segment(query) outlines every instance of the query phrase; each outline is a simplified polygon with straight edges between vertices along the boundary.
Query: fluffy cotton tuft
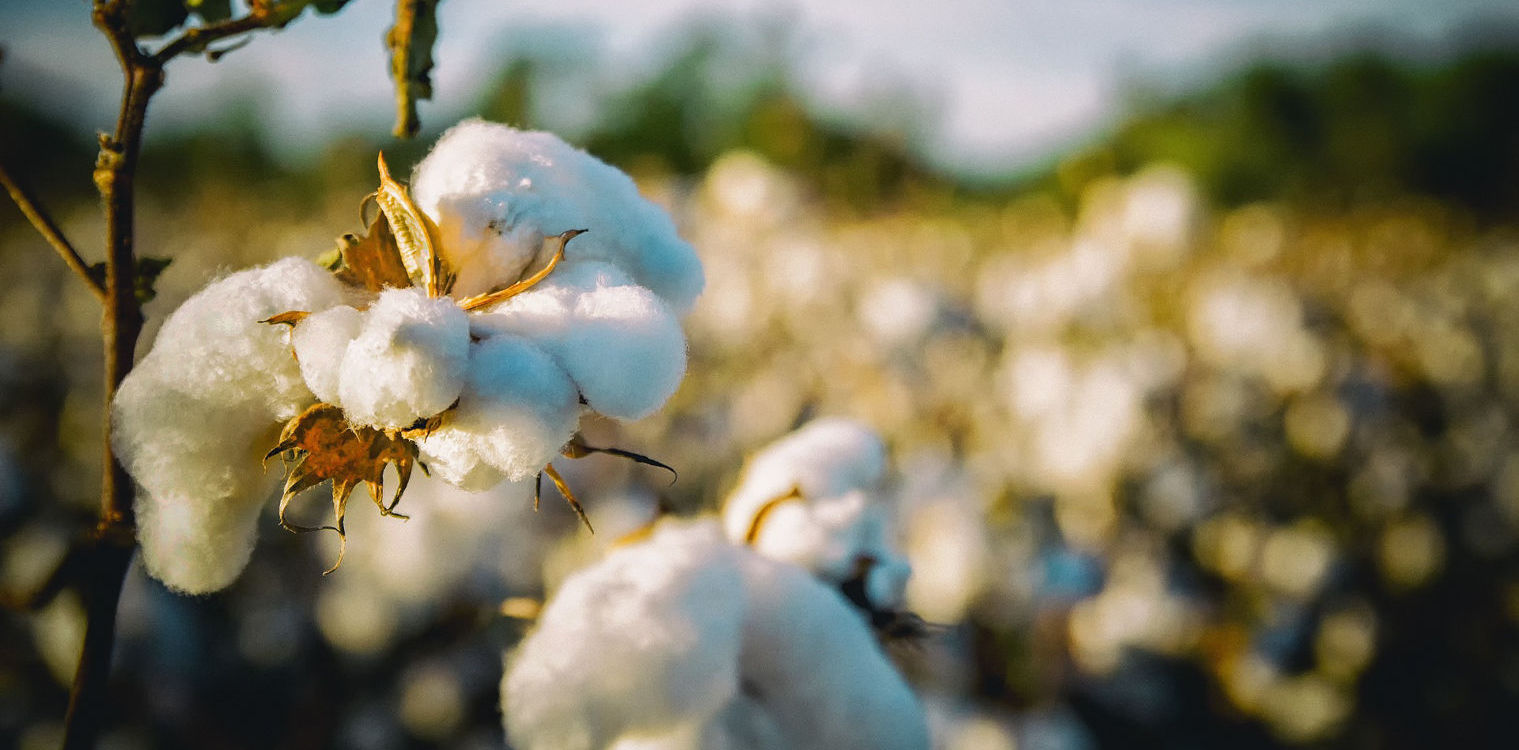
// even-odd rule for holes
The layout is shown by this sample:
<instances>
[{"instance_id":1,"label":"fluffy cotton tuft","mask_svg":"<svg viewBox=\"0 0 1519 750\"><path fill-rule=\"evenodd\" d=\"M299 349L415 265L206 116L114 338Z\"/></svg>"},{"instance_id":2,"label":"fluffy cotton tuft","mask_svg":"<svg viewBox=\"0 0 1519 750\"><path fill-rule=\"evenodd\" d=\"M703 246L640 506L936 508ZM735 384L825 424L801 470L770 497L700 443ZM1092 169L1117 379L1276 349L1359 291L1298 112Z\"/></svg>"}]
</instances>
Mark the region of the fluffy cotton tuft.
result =
<instances>
[{"instance_id":1,"label":"fluffy cotton tuft","mask_svg":"<svg viewBox=\"0 0 1519 750\"><path fill-rule=\"evenodd\" d=\"M680 238L663 209L643 198L628 176L549 133L524 131L480 120L468 120L447 131L415 170L411 191L421 210L436 222L447 259L458 272L455 292L466 297L517 281L538 255L543 239L573 229L590 230L567 246L567 260L598 260L612 263L627 272L638 284L652 290L680 314L689 310L704 284L701 266L691 246Z\"/></svg>"},{"instance_id":2,"label":"fluffy cotton tuft","mask_svg":"<svg viewBox=\"0 0 1519 750\"><path fill-rule=\"evenodd\" d=\"M521 337L500 335L473 344L470 348L468 376L458 406L444 425L418 442L425 460L444 480L469 489L482 489L503 480L517 481L537 474L559 451L575 432L581 410L569 378L549 356Z\"/></svg>"},{"instance_id":3,"label":"fluffy cotton tuft","mask_svg":"<svg viewBox=\"0 0 1519 750\"><path fill-rule=\"evenodd\" d=\"M339 404L339 387L343 360L349 344L360 333L364 315L359 311L349 306L338 306L311 315L301 320L291 333L291 343L303 377L307 385L321 402Z\"/></svg>"},{"instance_id":4,"label":"fluffy cotton tuft","mask_svg":"<svg viewBox=\"0 0 1519 750\"><path fill-rule=\"evenodd\" d=\"M581 262L563 264L548 280L477 320L477 331L512 333L529 339L549 353L564 368L589 406L597 412L618 419L641 419L660 407L674 393L685 373L687 344L678 320L665 304L649 290L631 283L617 268L603 263Z\"/></svg>"},{"instance_id":5,"label":"fluffy cotton tuft","mask_svg":"<svg viewBox=\"0 0 1519 750\"><path fill-rule=\"evenodd\" d=\"M446 410L460 396L468 360L469 326L467 315L449 298L429 298L423 289L411 287L384 290L366 313L358 336L349 344L343 358L338 401L350 422L384 428L402 428Z\"/></svg>"},{"instance_id":6,"label":"fluffy cotton tuft","mask_svg":"<svg viewBox=\"0 0 1519 750\"><path fill-rule=\"evenodd\" d=\"M188 593L205 593L225 587L242 571L251 551L260 504L270 489L259 461L281 424L314 400L292 355L284 329L258 321L288 310L321 310L342 303L345 291L329 272L308 261L294 258L226 276L185 301L163 324L151 351L123 382L112 404L112 447L140 488L136 504L138 532L147 571L170 587Z\"/></svg>"},{"instance_id":7,"label":"fluffy cotton tuft","mask_svg":"<svg viewBox=\"0 0 1519 750\"><path fill-rule=\"evenodd\" d=\"M873 606L889 610L901 605L911 568L891 540L888 513L874 491L885 473L885 447L871 428L845 419L823 419L812 423L759 452L749 461L739 485L724 502L723 523L728 538L737 543L750 542L760 554L799 565L825 580L840 584L864 573L866 597Z\"/></svg>"},{"instance_id":8,"label":"fluffy cotton tuft","mask_svg":"<svg viewBox=\"0 0 1519 750\"><path fill-rule=\"evenodd\" d=\"M509 742L523 748L841 748L927 748L928 736L921 706L881 652L872 634L842 598L800 569L726 543L715 523L666 521L647 542L618 549L601 562L568 578L510 661L501 689Z\"/></svg>"}]
</instances>

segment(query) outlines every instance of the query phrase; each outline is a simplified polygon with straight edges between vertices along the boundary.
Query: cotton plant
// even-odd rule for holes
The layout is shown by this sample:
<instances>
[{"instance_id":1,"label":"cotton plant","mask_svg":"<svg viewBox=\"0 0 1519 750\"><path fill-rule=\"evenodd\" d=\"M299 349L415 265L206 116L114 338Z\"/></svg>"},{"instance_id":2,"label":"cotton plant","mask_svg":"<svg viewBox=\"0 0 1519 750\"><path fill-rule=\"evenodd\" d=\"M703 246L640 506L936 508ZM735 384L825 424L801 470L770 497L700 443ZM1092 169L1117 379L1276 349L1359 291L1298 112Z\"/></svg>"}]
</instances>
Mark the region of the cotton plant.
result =
<instances>
[{"instance_id":1,"label":"cotton plant","mask_svg":"<svg viewBox=\"0 0 1519 750\"><path fill-rule=\"evenodd\" d=\"M628 176L554 136L472 119L449 129L416 168L409 190L391 177L381 156L377 214L364 237L345 236L330 264L295 257L223 277L191 297L165 321L152 349L122 384L113 403L112 444L138 487L136 510L143 561L149 573L176 590L204 594L230 585L248 562L267 485L263 463L279 459L288 469L278 513L285 528L310 531L285 519L288 504L305 489L330 482L335 531L346 540L343 521L349 496L363 484L382 515L394 515L415 466L463 489L477 490L547 474L584 521L584 512L550 461L600 451L579 438L578 423L588 411L627 421L651 414L671 396L685 373L686 345L679 318L690 309L704 282L700 262L661 209L641 197ZM397 482L389 499L382 490L386 468L393 467Z\"/></svg>"},{"instance_id":2,"label":"cotton plant","mask_svg":"<svg viewBox=\"0 0 1519 750\"><path fill-rule=\"evenodd\" d=\"M930 746L924 709L883 650L870 609L898 604L908 568L887 542L880 515L859 511L857 498L868 498L885 471L884 449L873 431L851 422L824 419L777 443L752 460L722 519L665 519L644 538L616 547L600 561L566 578L530 633L509 656L501 693L508 742L529 749L841 748L910 749ZM800 534L804 541L787 547L777 538L781 533ZM769 525L791 514L786 505L808 511L783 525ZM878 575L860 572L860 558L871 558Z\"/></svg>"}]
</instances>

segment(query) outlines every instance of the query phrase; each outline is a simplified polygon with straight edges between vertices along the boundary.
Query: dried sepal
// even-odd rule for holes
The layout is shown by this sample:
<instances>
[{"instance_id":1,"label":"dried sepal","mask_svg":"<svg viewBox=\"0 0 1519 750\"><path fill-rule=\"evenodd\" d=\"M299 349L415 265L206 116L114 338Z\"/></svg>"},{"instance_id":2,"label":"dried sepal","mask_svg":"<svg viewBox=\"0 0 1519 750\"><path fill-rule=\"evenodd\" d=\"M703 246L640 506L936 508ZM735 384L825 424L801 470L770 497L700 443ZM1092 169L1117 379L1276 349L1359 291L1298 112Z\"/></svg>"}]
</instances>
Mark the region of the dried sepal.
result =
<instances>
[{"instance_id":1,"label":"dried sepal","mask_svg":"<svg viewBox=\"0 0 1519 750\"><path fill-rule=\"evenodd\" d=\"M374 195L382 213L388 221L397 247L410 278L415 280L433 297L445 296L452 286L453 276L447 268L436 244L437 229L433 222L416 205L405 188L391 177L382 153L378 158L380 185Z\"/></svg>"},{"instance_id":2,"label":"dried sepal","mask_svg":"<svg viewBox=\"0 0 1519 750\"><path fill-rule=\"evenodd\" d=\"M583 508L561 475L551 464L547 464L535 480L534 509L538 510L542 475L547 474L560 493L589 531L594 535L594 530Z\"/></svg>"},{"instance_id":3,"label":"dried sepal","mask_svg":"<svg viewBox=\"0 0 1519 750\"><path fill-rule=\"evenodd\" d=\"M375 293L389 287L404 288L412 285L407 270L385 214L380 212L369 225L366 235L361 238L346 234L340 245L341 266L334 274L343 282Z\"/></svg>"},{"instance_id":4,"label":"dried sepal","mask_svg":"<svg viewBox=\"0 0 1519 750\"><path fill-rule=\"evenodd\" d=\"M563 259L567 243L575 237L588 231L581 229L566 231L554 237L546 238L545 242L556 242L556 247L545 267L527 278L500 289L465 298L459 301L460 307L466 311L470 311L498 304L527 291L547 277Z\"/></svg>"},{"instance_id":5,"label":"dried sepal","mask_svg":"<svg viewBox=\"0 0 1519 750\"><path fill-rule=\"evenodd\" d=\"M678 480L678 472L671 466L647 456L623 449L612 447L595 447L586 443L583 436L577 431L561 450L561 454L568 458L577 459L596 453L602 453L628 459L640 464L656 467L669 472L672 476L671 484Z\"/></svg>"},{"instance_id":6,"label":"dried sepal","mask_svg":"<svg viewBox=\"0 0 1519 750\"><path fill-rule=\"evenodd\" d=\"M287 477L279 506L279 523L292 532L332 530L338 534L341 546L337 562L326 572L330 573L340 565L346 546L344 519L348 499L360 483L365 484L381 515L407 518L394 510L406 488L418 454L416 444L398 434L348 423L341 409L333 404L318 403L290 420L282 431L278 443L266 455L264 460L282 454L287 456ZM301 492L331 481L334 525L311 527L290 523L285 514L292 499ZM383 472L387 464L395 464L399 480L393 500L387 505L383 500Z\"/></svg>"},{"instance_id":7,"label":"dried sepal","mask_svg":"<svg viewBox=\"0 0 1519 750\"><path fill-rule=\"evenodd\" d=\"M261 323L273 325L283 324L293 327L311 314L309 311L294 310L281 313L259 321Z\"/></svg>"},{"instance_id":8,"label":"dried sepal","mask_svg":"<svg viewBox=\"0 0 1519 750\"><path fill-rule=\"evenodd\" d=\"M796 486L786 493L766 501L757 511L746 532L744 540L746 544L753 545L757 542L765 521L770 513L776 508L783 504L793 501L801 500L803 496L800 486Z\"/></svg>"}]
</instances>

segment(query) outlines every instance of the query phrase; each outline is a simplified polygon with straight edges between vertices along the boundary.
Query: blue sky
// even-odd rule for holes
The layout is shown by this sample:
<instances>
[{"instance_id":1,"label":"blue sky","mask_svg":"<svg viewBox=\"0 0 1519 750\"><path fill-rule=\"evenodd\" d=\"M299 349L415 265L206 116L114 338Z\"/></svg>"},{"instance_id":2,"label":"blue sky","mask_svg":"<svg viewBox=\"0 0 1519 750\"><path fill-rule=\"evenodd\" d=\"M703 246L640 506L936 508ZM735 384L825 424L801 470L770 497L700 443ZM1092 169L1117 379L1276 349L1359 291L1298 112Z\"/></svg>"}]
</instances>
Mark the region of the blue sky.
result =
<instances>
[{"instance_id":1,"label":"blue sky","mask_svg":"<svg viewBox=\"0 0 1519 750\"><path fill-rule=\"evenodd\" d=\"M921 147L939 161L960 168L1019 166L1090 136L1120 110L1125 85L1135 80L1181 88L1259 53L1291 58L1314 54L1325 43L1371 27L1406 39L1408 54L1428 54L1454 31L1497 18L1519 23L1519 4L1506 0L1063 0L844 0L645 0L637 3L600 0L443 0L440 19L442 46L436 53L435 100L422 108L423 121L464 111L493 76L512 41L538 32L576 39L601 54L605 69L631 76L656 66L679 30L701 15L753 23L778 19L794 31L796 63L814 97L846 110L881 81L900 81L929 98L940 120ZM198 58L171 63L168 85L153 104L152 127L191 123L229 101L264 89L278 92L254 100L289 139L279 147L297 155L334 128L388 130L392 103L380 38L390 22L392 0L355 0L337 17L302 18L282 32L262 35L213 66ZM0 87L32 98L90 128L106 128L113 118L119 82L108 48L89 24L87 0L0 0L0 43L7 55L0 67Z\"/></svg>"}]
</instances>

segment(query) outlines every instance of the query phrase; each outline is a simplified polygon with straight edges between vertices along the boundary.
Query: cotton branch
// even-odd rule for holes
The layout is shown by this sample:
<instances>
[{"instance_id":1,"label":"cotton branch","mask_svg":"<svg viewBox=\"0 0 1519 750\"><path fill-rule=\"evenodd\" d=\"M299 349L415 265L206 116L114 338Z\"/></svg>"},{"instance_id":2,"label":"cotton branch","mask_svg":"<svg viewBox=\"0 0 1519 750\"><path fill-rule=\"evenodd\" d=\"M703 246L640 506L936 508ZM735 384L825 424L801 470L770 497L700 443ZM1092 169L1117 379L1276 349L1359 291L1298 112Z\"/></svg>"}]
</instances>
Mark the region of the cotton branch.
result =
<instances>
[{"instance_id":1,"label":"cotton branch","mask_svg":"<svg viewBox=\"0 0 1519 750\"><path fill-rule=\"evenodd\" d=\"M94 295L103 302L107 298L104 284L92 274L88 266L48 214L44 212L31 195L10 176L4 165L0 163L0 184L4 187L23 214L43 237L58 253L65 263L87 284Z\"/></svg>"}]
</instances>

